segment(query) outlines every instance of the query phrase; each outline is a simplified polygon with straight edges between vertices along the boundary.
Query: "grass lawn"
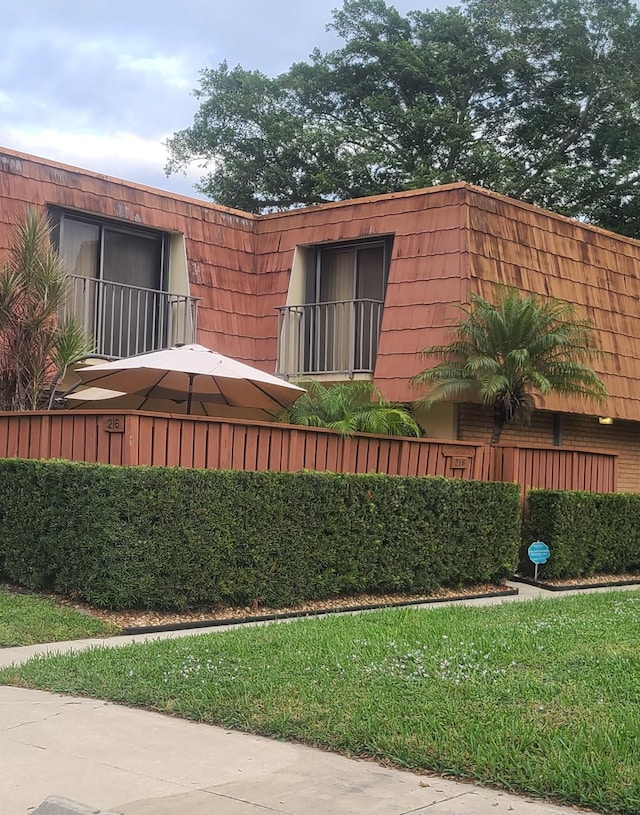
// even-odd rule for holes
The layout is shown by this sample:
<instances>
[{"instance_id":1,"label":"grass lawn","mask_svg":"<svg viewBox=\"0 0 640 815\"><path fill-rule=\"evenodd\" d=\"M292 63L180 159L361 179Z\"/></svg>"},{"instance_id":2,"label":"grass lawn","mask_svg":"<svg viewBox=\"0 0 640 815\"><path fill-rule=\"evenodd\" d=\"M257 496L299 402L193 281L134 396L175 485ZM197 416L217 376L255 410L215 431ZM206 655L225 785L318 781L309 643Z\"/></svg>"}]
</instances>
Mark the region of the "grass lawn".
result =
<instances>
[{"instance_id":1,"label":"grass lawn","mask_svg":"<svg viewBox=\"0 0 640 815\"><path fill-rule=\"evenodd\" d=\"M117 632L117 628L99 620L35 595L18 594L0 588L0 647L17 646L111 635Z\"/></svg>"},{"instance_id":2,"label":"grass lawn","mask_svg":"<svg viewBox=\"0 0 640 815\"><path fill-rule=\"evenodd\" d=\"M0 671L0 681L104 698L285 739L296 739L356 755L372 756L405 768L431 770L609 812L634 813L640 812L640 592L616 592L490 607L388 610L364 615L316 619L125 647L34 659L21 668Z\"/></svg>"}]
</instances>

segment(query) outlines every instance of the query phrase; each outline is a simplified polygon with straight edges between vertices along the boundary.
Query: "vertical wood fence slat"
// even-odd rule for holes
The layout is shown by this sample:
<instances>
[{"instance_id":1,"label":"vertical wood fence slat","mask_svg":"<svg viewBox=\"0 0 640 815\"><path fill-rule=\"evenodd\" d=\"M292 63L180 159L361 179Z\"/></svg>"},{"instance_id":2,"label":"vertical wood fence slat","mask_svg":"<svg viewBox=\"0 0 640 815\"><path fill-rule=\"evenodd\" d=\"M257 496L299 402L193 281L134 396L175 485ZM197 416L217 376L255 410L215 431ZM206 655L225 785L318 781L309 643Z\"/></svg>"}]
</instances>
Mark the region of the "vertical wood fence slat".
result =
<instances>
[{"instance_id":1,"label":"vertical wood fence slat","mask_svg":"<svg viewBox=\"0 0 640 815\"><path fill-rule=\"evenodd\" d=\"M196 423L194 427L193 446L193 466L196 468L204 468L206 464L207 438L207 425L203 423Z\"/></svg>"},{"instance_id":2,"label":"vertical wood fence slat","mask_svg":"<svg viewBox=\"0 0 640 815\"><path fill-rule=\"evenodd\" d=\"M194 422L184 422L181 427L180 442L180 448L179 467L193 468L194 464L195 445L194 444Z\"/></svg>"},{"instance_id":3,"label":"vertical wood fence slat","mask_svg":"<svg viewBox=\"0 0 640 815\"><path fill-rule=\"evenodd\" d=\"M318 471L323 471L328 469L328 438L325 434L320 435L316 434L305 434L307 438L305 447L304 468L309 469L308 461L315 459Z\"/></svg>"},{"instance_id":4,"label":"vertical wood fence slat","mask_svg":"<svg viewBox=\"0 0 640 815\"><path fill-rule=\"evenodd\" d=\"M152 453L151 464L157 466L167 466L167 438L168 424L166 419L159 418L154 422L153 429Z\"/></svg>"},{"instance_id":5,"label":"vertical wood fence slat","mask_svg":"<svg viewBox=\"0 0 640 815\"><path fill-rule=\"evenodd\" d=\"M7 448L7 458L13 458L17 456L18 446L18 419L15 417L9 417L8 422L8 436L6 448Z\"/></svg>"},{"instance_id":6,"label":"vertical wood fence slat","mask_svg":"<svg viewBox=\"0 0 640 815\"><path fill-rule=\"evenodd\" d=\"M31 423L28 417L21 417L19 420L19 425L18 430L19 434L18 443L18 458L26 458L28 455L30 447L30 433Z\"/></svg>"},{"instance_id":7,"label":"vertical wood fence slat","mask_svg":"<svg viewBox=\"0 0 640 815\"><path fill-rule=\"evenodd\" d=\"M206 469L222 469L220 464L221 458L220 454L222 425L216 423L209 426L209 432L207 442Z\"/></svg>"},{"instance_id":8,"label":"vertical wood fence slat","mask_svg":"<svg viewBox=\"0 0 640 815\"><path fill-rule=\"evenodd\" d=\"M297 472L305 468L305 446L303 433L297 432L291 432L289 435L289 442L287 460L287 469L292 472Z\"/></svg>"},{"instance_id":9,"label":"vertical wood fence slat","mask_svg":"<svg viewBox=\"0 0 640 815\"><path fill-rule=\"evenodd\" d=\"M246 435L245 428L238 426L232 426L231 429L232 434L231 447L231 469L244 469L246 442Z\"/></svg>"},{"instance_id":10,"label":"vertical wood fence slat","mask_svg":"<svg viewBox=\"0 0 640 815\"><path fill-rule=\"evenodd\" d=\"M73 460L81 460L87 447L86 436L85 418L82 416L74 417L71 427L71 454L70 458Z\"/></svg>"},{"instance_id":11,"label":"vertical wood fence slat","mask_svg":"<svg viewBox=\"0 0 640 815\"><path fill-rule=\"evenodd\" d=\"M138 435L138 463L142 465L150 465L152 462L153 440L153 420L146 416L141 416L140 419Z\"/></svg>"},{"instance_id":12,"label":"vertical wood fence slat","mask_svg":"<svg viewBox=\"0 0 640 815\"><path fill-rule=\"evenodd\" d=\"M166 466L178 466L180 462L180 424L172 421L167 421L166 448Z\"/></svg>"},{"instance_id":13,"label":"vertical wood fence slat","mask_svg":"<svg viewBox=\"0 0 640 815\"><path fill-rule=\"evenodd\" d=\"M245 446L244 463L243 467L247 470L257 470L257 468L258 433L256 428L249 426L246 429Z\"/></svg>"},{"instance_id":14,"label":"vertical wood fence slat","mask_svg":"<svg viewBox=\"0 0 640 815\"><path fill-rule=\"evenodd\" d=\"M43 422L34 421L32 417L29 417L31 427L30 428L30 441L28 458L34 459L40 457L41 438L43 427ZM0 457L2 454L2 449L5 441L0 436Z\"/></svg>"},{"instance_id":15,"label":"vertical wood fence slat","mask_svg":"<svg viewBox=\"0 0 640 815\"><path fill-rule=\"evenodd\" d=\"M265 432L265 428L260 427L258 433L257 464L257 470L262 471L268 470L268 467L270 455L270 442L271 438L269 433Z\"/></svg>"}]
</instances>

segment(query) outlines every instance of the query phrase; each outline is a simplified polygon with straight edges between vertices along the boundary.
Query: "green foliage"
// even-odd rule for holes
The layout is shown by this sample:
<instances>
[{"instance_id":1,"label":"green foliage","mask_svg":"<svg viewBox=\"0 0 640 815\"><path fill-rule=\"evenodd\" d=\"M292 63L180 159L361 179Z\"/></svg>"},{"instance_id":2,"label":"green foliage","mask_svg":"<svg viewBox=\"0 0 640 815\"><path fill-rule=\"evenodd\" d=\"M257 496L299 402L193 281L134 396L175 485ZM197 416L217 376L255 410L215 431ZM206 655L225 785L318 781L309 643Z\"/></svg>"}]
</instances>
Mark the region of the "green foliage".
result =
<instances>
[{"instance_id":1,"label":"green foliage","mask_svg":"<svg viewBox=\"0 0 640 815\"><path fill-rule=\"evenodd\" d=\"M36 595L20 594L0 588L0 647L11 647L112 635L118 633L117 626L103 622L102 620Z\"/></svg>"},{"instance_id":2,"label":"green foliage","mask_svg":"<svg viewBox=\"0 0 640 815\"><path fill-rule=\"evenodd\" d=\"M281 415L282 420L291 424L312 427L322 427L334 429L345 435L352 435L357 432L363 432L380 435L416 437L422 436L420 428L409 411L402 406L385 401L381 392L368 381L345 382L326 386L314 380L300 380L296 384L306 389L306 393L297 400L292 407Z\"/></svg>"},{"instance_id":3,"label":"green foliage","mask_svg":"<svg viewBox=\"0 0 640 815\"><path fill-rule=\"evenodd\" d=\"M168 172L182 171L192 162L214 167L202 179L198 188L220 203L254 211L282 208L464 180L631 235L640 235L640 194L635 173L640 162L640 64L636 58L640 33L640 11L631 0L596 2L589 0L467 0L463 8L409 12L405 17L383 0L346 0L330 26L345 45L326 54L315 49L307 62L298 63L276 78L223 63L216 69L204 68L195 94L201 103L192 125L170 138Z\"/></svg>"},{"instance_id":4,"label":"green foliage","mask_svg":"<svg viewBox=\"0 0 640 815\"><path fill-rule=\"evenodd\" d=\"M425 348L422 353L425 358L444 357L442 362L417 374L411 381L414 386L428 386L429 390L421 401L428 406L442 400L479 400L493 411L494 427L491 443L498 444L505 422L528 422L534 409L534 393L543 397L552 393L577 397L602 404L606 398L606 387L587 361L598 355L590 322L576 317L575 308L570 304L552 300L544 301L533 295L526 296L515 290L503 290L495 306L478 295L471 295L471 306L462 308L464 315L451 330L452 340L450 344Z\"/></svg>"},{"instance_id":5,"label":"green foliage","mask_svg":"<svg viewBox=\"0 0 640 815\"><path fill-rule=\"evenodd\" d=\"M547 563L539 567L539 576L560 579L603 573L613 574L640 571L640 495L619 493L600 494L583 492L533 490L528 493L529 515L525 532L525 549L533 540L540 539L550 546L551 556ZM521 568L531 572L531 565L524 554Z\"/></svg>"},{"instance_id":6,"label":"green foliage","mask_svg":"<svg viewBox=\"0 0 640 815\"><path fill-rule=\"evenodd\" d=\"M0 565L9 579L31 588L50 587L107 607L191 608L217 601L245 604L255 599L276 607L307 600L361 592L428 591L440 586L494 580L509 574L515 565L519 535L519 502L517 485L431 478L407 478L372 475L193 470L176 468L115 467L62 462L0 460Z\"/></svg>"},{"instance_id":7,"label":"green foliage","mask_svg":"<svg viewBox=\"0 0 640 815\"><path fill-rule=\"evenodd\" d=\"M50 398L45 398L46 391L53 388L68 366L88 354L91 349L91 341L73 318L61 321L58 316L64 305L68 290L68 279L62 261L50 243L49 228L46 218L33 210L29 210L23 223L18 225L12 240L7 261L0 269L0 410L31 410L50 405Z\"/></svg>"}]
</instances>

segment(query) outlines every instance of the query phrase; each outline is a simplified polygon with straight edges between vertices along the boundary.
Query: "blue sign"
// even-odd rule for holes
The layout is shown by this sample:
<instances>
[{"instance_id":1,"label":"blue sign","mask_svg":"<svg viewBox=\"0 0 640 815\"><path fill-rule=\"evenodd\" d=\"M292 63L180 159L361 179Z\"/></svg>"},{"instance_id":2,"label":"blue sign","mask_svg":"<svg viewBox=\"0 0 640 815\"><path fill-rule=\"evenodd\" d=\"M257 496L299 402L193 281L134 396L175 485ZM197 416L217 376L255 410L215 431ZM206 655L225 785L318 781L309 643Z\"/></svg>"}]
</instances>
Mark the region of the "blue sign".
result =
<instances>
[{"instance_id":1,"label":"blue sign","mask_svg":"<svg viewBox=\"0 0 640 815\"><path fill-rule=\"evenodd\" d=\"M530 560L535 564L544 564L549 560L550 554L550 549L543 541L534 541L528 548L528 555Z\"/></svg>"}]
</instances>

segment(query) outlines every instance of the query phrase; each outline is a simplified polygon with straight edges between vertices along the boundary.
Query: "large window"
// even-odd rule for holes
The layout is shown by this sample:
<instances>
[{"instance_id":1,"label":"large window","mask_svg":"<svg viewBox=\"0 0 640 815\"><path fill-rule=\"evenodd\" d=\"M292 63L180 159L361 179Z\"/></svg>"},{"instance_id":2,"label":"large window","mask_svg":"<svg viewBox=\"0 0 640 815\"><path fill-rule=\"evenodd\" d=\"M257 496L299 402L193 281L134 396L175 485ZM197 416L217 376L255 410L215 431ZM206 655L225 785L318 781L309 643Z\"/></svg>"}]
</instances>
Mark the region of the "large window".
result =
<instances>
[{"instance_id":1,"label":"large window","mask_svg":"<svg viewBox=\"0 0 640 815\"><path fill-rule=\"evenodd\" d=\"M373 241L315 247L308 254L306 285L306 306L313 306L306 321L305 368L308 372L373 372L383 308L390 253L390 238Z\"/></svg>"},{"instance_id":2,"label":"large window","mask_svg":"<svg viewBox=\"0 0 640 815\"><path fill-rule=\"evenodd\" d=\"M53 232L54 239L72 277L72 302L69 309L80 318L86 330L94 336L97 351L108 356L126 356L163 346L167 326L167 301L164 295L167 260L167 239L165 233L125 226L118 223L60 210L52 210Z\"/></svg>"}]
</instances>

